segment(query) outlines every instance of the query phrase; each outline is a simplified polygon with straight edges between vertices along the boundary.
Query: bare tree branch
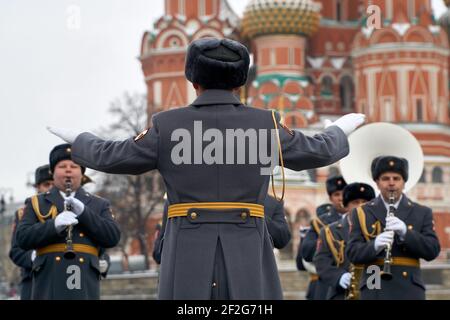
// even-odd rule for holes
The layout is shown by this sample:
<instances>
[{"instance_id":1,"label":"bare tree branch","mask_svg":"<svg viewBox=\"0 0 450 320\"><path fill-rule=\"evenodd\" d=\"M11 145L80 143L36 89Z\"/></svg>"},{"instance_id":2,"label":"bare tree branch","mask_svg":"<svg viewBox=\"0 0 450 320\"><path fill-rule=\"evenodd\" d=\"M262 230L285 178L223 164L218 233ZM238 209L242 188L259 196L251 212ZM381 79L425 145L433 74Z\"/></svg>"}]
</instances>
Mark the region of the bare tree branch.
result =
<instances>
[{"instance_id":1,"label":"bare tree branch","mask_svg":"<svg viewBox=\"0 0 450 320\"><path fill-rule=\"evenodd\" d=\"M164 191L165 187L162 179L158 172L151 172L138 176L129 176L101 174L98 191L100 195L110 200L117 222L121 225L122 236L119 246L122 253L128 257L130 243L136 240L139 244L141 254L145 257L145 265L149 269L149 252L152 245L152 236L155 230L148 230L149 221L154 213L162 213ZM99 129L100 134L109 138L114 137L127 138L137 135L145 129L147 124L147 101L145 95L125 93L122 99L117 99L112 102L109 111L115 120L108 127Z\"/></svg>"}]
</instances>

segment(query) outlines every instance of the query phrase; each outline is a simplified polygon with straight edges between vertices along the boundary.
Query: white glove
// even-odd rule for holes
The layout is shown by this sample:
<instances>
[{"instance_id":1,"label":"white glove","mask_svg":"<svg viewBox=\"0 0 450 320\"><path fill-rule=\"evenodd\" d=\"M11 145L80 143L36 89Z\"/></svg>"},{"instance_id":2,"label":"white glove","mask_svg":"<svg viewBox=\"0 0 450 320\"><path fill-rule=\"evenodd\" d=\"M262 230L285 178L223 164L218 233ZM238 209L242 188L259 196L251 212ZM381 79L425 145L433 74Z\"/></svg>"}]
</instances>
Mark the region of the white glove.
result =
<instances>
[{"instance_id":1,"label":"white glove","mask_svg":"<svg viewBox=\"0 0 450 320\"><path fill-rule=\"evenodd\" d=\"M374 247L376 252L380 252L381 250L386 248L388 245L391 246L393 242L394 238L394 231L385 231L376 237L374 244Z\"/></svg>"},{"instance_id":2,"label":"white glove","mask_svg":"<svg viewBox=\"0 0 450 320\"><path fill-rule=\"evenodd\" d=\"M333 123L329 120L325 120L325 128L327 128L331 126L336 126L343 130L346 135L348 136L366 121L366 117L364 114L360 114L352 113L353 114L348 114L340 118L336 121Z\"/></svg>"},{"instance_id":3,"label":"white glove","mask_svg":"<svg viewBox=\"0 0 450 320\"><path fill-rule=\"evenodd\" d=\"M77 218L78 217L84 212L85 206L80 200L75 198L72 196L66 198L65 201L66 206L71 206L72 212L76 214Z\"/></svg>"},{"instance_id":4,"label":"white glove","mask_svg":"<svg viewBox=\"0 0 450 320\"><path fill-rule=\"evenodd\" d=\"M70 144L72 144L81 133L79 132L68 129L59 128L47 127L47 130L53 134L59 137L63 140Z\"/></svg>"},{"instance_id":5,"label":"white glove","mask_svg":"<svg viewBox=\"0 0 450 320\"><path fill-rule=\"evenodd\" d=\"M37 250L33 250L31 254L31 260L33 263L35 259L37 254L36 251Z\"/></svg>"},{"instance_id":6,"label":"white glove","mask_svg":"<svg viewBox=\"0 0 450 320\"><path fill-rule=\"evenodd\" d=\"M350 288L349 287L351 283L351 280L352 276L350 272L349 274L348 272L342 275L339 281L339 285L344 289Z\"/></svg>"},{"instance_id":7,"label":"white glove","mask_svg":"<svg viewBox=\"0 0 450 320\"><path fill-rule=\"evenodd\" d=\"M405 237L407 231L407 227L405 223L397 217L387 217L386 220L386 230L394 231L399 237L404 238L404 235Z\"/></svg>"},{"instance_id":8,"label":"white glove","mask_svg":"<svg viewBox=\"0 0 450 320\"><path fill-rule=\"evenodd\" d=\"M300 234L300 238L304 238L310 229L310 227L300 227L300 231L299 229Z\"/></svg>"},{"instance_id":9,"label":"white glove","mask_svg":"<svg viewBox=\"0 0 450 320\"><path fill-rule=\"evenodd\" d=\"M306 260L302 259L303 267L304 265L305 270L312 274L317 274L317 271L315 265L311 262L307 262Z\"/></svg>"},{"instance_id":10,"label":"white glove","mask_svg":"<svg viewBox=\"0 0 450 320\"><path fill-rule=\"evenodd\" d=\"M70 211L65 211L61 213L56 216L55 221L55 227L58 233L60 233L66 228L71 225L75 225L79 223L78 222L76 214Z\"/></svg>"},{"instance_id":11,"label":"white glove","mask_svg":"<svg viewBox=\"0 0 450 320\"><path fill-rule=\"evenodd\" d=\"M107 271L108 267L108 262L105 260L101 259L100 261L99 259L99 263L100 273L104 274Z\"/></svg>"}]
</instances>

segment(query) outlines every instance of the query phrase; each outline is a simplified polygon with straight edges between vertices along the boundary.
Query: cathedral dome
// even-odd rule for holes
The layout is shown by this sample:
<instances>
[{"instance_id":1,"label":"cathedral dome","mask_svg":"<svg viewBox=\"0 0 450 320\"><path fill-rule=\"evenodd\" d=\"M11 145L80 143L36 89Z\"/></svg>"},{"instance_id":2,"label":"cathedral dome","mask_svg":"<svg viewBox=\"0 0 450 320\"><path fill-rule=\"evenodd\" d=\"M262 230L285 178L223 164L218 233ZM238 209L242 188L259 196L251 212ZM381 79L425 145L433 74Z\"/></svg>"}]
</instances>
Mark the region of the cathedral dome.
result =
<instances>
[{"instance_id":1,"label":"cathedral dome","mask_svg":"<svg viewBox=\"0 0 450 320\"><path fill-rule=\"evenodd\" d=\"M257 36L277 34L293 34L309 36L317 31L319 25L321 4L310 0L251 0L244 11L244 16L242 22L242 32L244 37L253 38Z\"/></svg>"}]
</instances>

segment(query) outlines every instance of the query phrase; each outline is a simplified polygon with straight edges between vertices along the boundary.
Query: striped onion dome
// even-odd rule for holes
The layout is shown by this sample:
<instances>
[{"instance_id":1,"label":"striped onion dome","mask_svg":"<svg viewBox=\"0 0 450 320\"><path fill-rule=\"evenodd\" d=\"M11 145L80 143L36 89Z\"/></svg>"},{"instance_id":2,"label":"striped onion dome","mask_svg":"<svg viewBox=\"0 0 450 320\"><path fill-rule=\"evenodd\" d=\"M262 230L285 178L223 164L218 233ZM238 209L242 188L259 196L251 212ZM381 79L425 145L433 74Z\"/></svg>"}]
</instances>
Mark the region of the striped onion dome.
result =
<instances>
[{"instance_id":1,"label":"striped onion dome","mask_svg":"<svg viewBox=\"0 0 450 320\"><path fill-rule=\"evenodd\" d=\"M242 32L244 37L249 38L253 38L258 36L276 34L299 34L309 36L316 32L319 26L321 4L312 0L251 0L245 9L242 24Z\"/></svg>"}]
</instances>

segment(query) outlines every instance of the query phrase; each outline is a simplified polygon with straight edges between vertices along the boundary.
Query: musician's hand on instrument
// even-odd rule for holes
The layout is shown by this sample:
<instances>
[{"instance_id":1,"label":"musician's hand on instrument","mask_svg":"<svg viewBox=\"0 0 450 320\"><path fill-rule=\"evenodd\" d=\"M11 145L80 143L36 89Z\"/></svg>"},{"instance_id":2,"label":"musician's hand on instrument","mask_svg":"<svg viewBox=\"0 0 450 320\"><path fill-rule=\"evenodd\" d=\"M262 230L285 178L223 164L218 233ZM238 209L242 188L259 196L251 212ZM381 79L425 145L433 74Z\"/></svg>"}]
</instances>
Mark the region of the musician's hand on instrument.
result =
<instances>
[{"instance_id":1,"label":"musician's hand on instrument","mask_svg":"<svg viewBox=\"0 0 450 320\"><path fill-rule=\"evenodd\" d=\"M387 217L386 220L386 229L389 230L393 231L402 238L406 235L407 229L407 227L405 223L397 217Z\"/></svg>"},{"instance_id":2,"label":"musician's hand on instrument","mask_svg":"<svg viewBox=\"0 0 450 320\"><path fill-rule=\"evenodd\" d=\"M85 206L80 200L75 198L75 197L72 196L65 199L65 204L72 207L72 212L74 212L78 218L84 211L85 207Z\"/></svg>"},{"instance_id":3,"label":"musician's hand on instrument","mask_svg":"<svg viewBox=\"0 0 450 320\"><path fill-rule=\"evenodd\" d=\"M376 252L379 252L387 247L392 245L394 238L394 231L385 231L377 236L374 243L374 247Z\"/></svg>"},{"instance_id":4,"label":"musician's hand on instrument","mask_svg":"<svg viewBox=\"0 0 450 320\"><path fill-rule=\"evenodd\" d=\"M340 118L336 121L333 123L329 123L332 121L326 120L325 121L325 127L327 128L331 126L336 126L340 128L348 136L366 121L366 117L364 114L360 114L352 113L353 114L348 114Z\"/></svg>"},{"instance_id":5,"label":"musician's hand on instrument","mask_svg":"<svg viewBox=\"0 0 450 320\"><path fill-rule=\"evenodd\" d=\"M339 285L344 289L348 289L351 283L351 279L352 277L351 273L347 272L342 275L339 281Z\"/></svg>"},{"instance_id":6,"label":"musician's hand on instrument","mask_svg":"<svg viewBox=\"0 0 450 320\"><path fill-rule=\"evenodd\" d=\"M106 273L108 269L108 264L107 260L105 260L101 259L100 261L99 259L99 263L100 273L102 274Z\"/></svg>"},{"instance_id":7,"label":"musician's hand on instrument","mask_svg":"<svg viewBox=\"0 0 450 320\"><path fill-rule=\"evenodd\" d=\"M63 211L63 212L57 215L55 219L55 227L58 233L60 233L69 226L78 224L78 222L76 214L70 211Z\"/></svg>"},{"instance_id":8,"label":"musician's hand on instrument","mask_svg":"<svg viewBox=\"0 0 450 320\"><path fill-rule=\"evenodd\" d=\"M73 144L74 140L75 141L79 134L81 134L80 132L68 129L60 128L47 127L47 130L53 134L57 136L66 142L70 144Z\"/></svg>"}]
</instances>

